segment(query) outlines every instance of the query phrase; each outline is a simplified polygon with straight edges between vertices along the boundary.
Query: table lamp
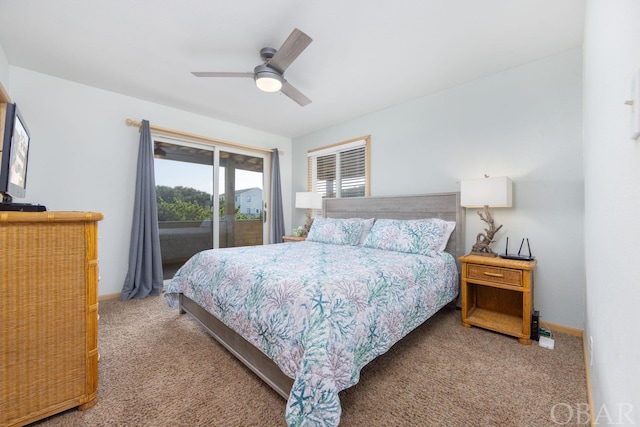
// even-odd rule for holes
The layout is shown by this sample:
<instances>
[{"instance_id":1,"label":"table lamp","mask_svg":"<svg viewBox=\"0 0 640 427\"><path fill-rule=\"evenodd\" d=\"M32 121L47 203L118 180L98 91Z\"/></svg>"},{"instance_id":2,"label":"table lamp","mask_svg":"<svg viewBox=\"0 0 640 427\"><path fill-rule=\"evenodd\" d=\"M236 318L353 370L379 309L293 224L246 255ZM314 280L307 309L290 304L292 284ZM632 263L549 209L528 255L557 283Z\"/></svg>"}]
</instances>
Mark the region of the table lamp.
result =
<instances>
[{"instance_id":1,"label":"table lamp","mask_svg":"<svg viewBox=\"0 0 640 427\"><path fill-rule=\"evenodd\" d=\"M506 177L489 177L485 174L485 178L461 181L461 206L470 208L473 207L484 207L484 210L477 212L481 219L488 224L488 229L484 228L484 233L478 233L476 243L473 245L471 253L475 255L490 256L498 256L489 246L495 241L493 236L502 228L502 224L496 227L490 211L489 207L512 207L512 182L510 178Z\"/></svg>"},{"instance_id":2,"label":"table lamp","mask_svg":"<svg viewBox=\"0 0 640 427\"><path fill-rule=\"evenodd\" d=\"M322 209L322 196L320 193L308 192L296 192L295 208L306 209L306 222L304 227L304 231L303 235L306 236L310 229L313 222L313 219L311 215L313 209Z\"/></svg>"}]
</instances>

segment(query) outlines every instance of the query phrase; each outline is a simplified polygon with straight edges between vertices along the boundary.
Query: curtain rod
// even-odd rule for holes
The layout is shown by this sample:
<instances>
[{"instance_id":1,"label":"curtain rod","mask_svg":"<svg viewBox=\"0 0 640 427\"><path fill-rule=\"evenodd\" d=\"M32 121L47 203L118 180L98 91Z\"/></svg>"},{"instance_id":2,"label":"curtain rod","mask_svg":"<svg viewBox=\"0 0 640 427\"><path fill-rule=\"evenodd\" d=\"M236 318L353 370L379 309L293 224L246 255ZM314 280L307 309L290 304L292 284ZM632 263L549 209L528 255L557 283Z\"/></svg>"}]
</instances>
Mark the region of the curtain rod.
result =
<instances>
[{"instance_id":1,"label":"curtain rod","mask_svg":"<svg viewBox=\"0 0 640 427\"><path fill-rule=\"evenodd\" d=\"M268 149L226 141L181 131L174 130L149 124L150 130L154 133L167 136L189 139L193 141L202 142L208 144L250 150L268 154L274 153L272 149ZM131 126L141 127L142 123L128 118L126 120L126 124ZM278 150L279 155L284 155L284 151Z\"/></svg>"}]
</instances>

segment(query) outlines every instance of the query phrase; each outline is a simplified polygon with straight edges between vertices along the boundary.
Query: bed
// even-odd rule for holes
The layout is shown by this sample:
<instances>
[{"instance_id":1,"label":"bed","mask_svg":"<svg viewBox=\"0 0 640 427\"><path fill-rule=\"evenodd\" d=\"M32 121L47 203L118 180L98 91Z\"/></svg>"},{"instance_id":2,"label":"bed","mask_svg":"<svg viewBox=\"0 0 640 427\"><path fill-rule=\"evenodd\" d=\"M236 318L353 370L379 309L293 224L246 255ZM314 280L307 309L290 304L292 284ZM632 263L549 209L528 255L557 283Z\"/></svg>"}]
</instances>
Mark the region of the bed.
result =
<instances>
[{"instance_id":1,"label":"bed","mask_svg":"<svg viewBox=\"0 0 640 427\"><path fill-rule=\"evenodd\" d=\"M457 260L464 250L464 212L460 205L459 192L412 196L324 199L324 218L317 218L306 242L210 250L195 255L178 271L168 286L165 295L170 306L179 305L181 311L191 314L224 346L283 397L287 400L285 417L288 425L339 425L341 410L338 392L358 383L361 368L381 354L443 307L456 299L459 288L459 265Z\"/></svg>"}]
</instances>

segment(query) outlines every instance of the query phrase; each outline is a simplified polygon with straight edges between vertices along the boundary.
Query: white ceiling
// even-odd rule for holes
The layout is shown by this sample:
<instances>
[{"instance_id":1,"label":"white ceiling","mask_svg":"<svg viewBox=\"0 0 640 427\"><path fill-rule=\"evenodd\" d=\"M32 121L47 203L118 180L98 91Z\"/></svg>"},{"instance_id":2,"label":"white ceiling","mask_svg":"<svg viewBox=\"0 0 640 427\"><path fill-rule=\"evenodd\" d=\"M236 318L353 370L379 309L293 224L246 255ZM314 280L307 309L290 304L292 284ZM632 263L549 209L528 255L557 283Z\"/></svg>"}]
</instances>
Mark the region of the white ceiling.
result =
<instances>
[{"instance_id":1,"label":"white ceiling","mask_svg":"<svg viewBox=\"0 0 640 427\"><path fill-rule=\"evenodd\" d=\"M55 0L0 0L0 44L10 65L20 67L283 136L294 137L473 80L582 45L584 14L584 0L179 0ZM249 78L195 78L190 71L249 71L262 62L258 52L263 46L278 48L296 26L314 40L286 71L286 79L314 102L303 108L282 94L261 92Z\"/></svg>"}]
</instances>

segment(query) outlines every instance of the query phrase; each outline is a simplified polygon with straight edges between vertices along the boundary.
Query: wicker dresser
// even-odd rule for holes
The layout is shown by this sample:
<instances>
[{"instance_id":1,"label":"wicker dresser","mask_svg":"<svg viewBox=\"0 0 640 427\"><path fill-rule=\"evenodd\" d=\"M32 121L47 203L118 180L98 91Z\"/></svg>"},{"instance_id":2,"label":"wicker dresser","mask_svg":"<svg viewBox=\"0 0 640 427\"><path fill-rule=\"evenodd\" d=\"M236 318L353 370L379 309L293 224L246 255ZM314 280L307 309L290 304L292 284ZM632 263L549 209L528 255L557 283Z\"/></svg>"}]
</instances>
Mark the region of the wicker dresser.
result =
<instances>
[{"instance_id":1,"label":"wicker dresser","mask_svg":"<svg viewBox=\"0 0 640 427\"><path fill-rule=\"evenodd\" d=\"M98 272L97 247L97 222L103 218L103 214L88 212L0 212L0 426L24 425L71 408L87 409L97 402L98 367L97 294Z\"/></svg>"}]
</instances>

